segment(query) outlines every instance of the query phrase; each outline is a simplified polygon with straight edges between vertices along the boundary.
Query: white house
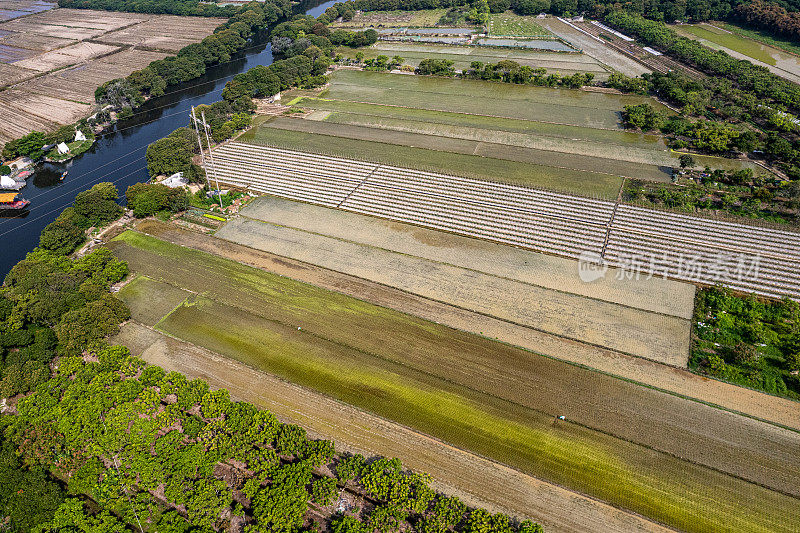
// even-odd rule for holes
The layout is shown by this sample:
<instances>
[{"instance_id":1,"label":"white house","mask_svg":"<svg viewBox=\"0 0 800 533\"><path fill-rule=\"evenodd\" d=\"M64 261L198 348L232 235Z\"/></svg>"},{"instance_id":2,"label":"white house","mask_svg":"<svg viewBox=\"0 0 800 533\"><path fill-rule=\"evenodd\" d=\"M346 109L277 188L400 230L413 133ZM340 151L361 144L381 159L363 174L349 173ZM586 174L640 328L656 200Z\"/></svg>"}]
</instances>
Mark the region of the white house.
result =
<instances>
[{"instance_id":1,"label":"white house","mask_svg":"<svg viewBox=\"0 0 800 533\"><path fill-rule=\"evenodd\" d=\"M86 137L81 130L76 130L75 141L76 142L81 141L85 141L86 139Z\"/></svg>"},{"instance_id":2,"label":"white house","mask_svg":"<svg viewBox=\"0 0 800 533\"><path fill-rule=\"evenodd\" d=\"M63 142L62 142L57 145L57 150L59 154L64 155L68 154L69 152L69 147Z\"/></svg>"}]
</instances>

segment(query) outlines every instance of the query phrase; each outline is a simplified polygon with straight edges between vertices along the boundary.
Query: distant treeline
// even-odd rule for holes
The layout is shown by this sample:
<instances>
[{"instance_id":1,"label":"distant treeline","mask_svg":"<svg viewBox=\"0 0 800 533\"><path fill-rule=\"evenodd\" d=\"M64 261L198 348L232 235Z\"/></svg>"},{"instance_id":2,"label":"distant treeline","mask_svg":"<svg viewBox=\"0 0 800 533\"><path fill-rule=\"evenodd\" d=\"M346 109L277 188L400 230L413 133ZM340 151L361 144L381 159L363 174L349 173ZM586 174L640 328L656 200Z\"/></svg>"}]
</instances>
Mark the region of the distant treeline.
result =
<instances>
[{"instance_id":1,"label":"distant treeline","mask_svg":"<svg viewBox=\"0 0 800 533\"><path fill-rule=\"evenodd\" d=\"M235 6L221 6L211 3L202 3L198 0L66 0L58 0L59 7L69 8L90 9L129 12L191 16L222 17L228 18L234 15L239 8Z\"/></svg>"}]
</instances>

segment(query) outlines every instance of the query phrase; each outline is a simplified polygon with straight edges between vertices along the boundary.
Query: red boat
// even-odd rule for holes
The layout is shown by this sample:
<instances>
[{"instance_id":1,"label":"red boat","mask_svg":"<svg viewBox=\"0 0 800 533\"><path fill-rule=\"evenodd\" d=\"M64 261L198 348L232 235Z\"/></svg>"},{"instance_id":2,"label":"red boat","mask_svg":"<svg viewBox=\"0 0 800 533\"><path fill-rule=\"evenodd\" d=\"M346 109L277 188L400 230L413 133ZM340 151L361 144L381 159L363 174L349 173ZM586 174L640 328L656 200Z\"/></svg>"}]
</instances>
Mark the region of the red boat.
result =
<instances>
[{"instance_id":1,"label":"red boat","mask_svg":"<svg viewBox=\"0 0 800 533\"><path fill-rule=\"evenodd\" d=\"M11 193L0 193L0 211L5 210L19 210L23 209L29 205L31 202L22 198L18 198L18 193L13 192Z\"/></svg>"}]
</instances>

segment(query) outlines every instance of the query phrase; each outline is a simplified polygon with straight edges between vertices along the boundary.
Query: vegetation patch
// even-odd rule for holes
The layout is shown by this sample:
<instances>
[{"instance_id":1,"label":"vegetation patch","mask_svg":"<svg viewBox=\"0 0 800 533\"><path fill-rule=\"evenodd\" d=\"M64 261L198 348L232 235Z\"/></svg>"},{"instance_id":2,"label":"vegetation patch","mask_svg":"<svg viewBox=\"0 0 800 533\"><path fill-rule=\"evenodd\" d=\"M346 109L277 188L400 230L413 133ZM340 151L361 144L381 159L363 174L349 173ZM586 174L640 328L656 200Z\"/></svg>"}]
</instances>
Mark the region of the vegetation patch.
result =
<instances>
[{"instance_id":1,"label":"vegetation patch","mask_svg":"<svg viewBox=\"0 0 800 533\"><path fill-rule=\"evenodd\" d=\"M495 36L534 37L554 37L552 33L535 22L535 18L527 16L520 16L510 12L490 14L488 25L490 35Z\"/></svg>"},{"instance_id":2,"label":"vegetation patch","mask_svg":"<svg viewBox=\"0 0 800 533\"><path fill-rule=\"evenodd\" d=\"M677 26L679 33L693 36L709 42L713 45L718 45L740 53L757 60L770 65L776 65L776 61L768 49L765 49L763 45L744 36L722 30L710 25L702 24L704 25L685 25Z\"/></svg>"},{"instance_id":3,"label":"vegetation patch","mask_svg":"<svg viewBox=\"0 0 800 533\"><path fill-rule=\"evenodd\" d=\"M735 295L725 288L711 288L699 290L696 296L695 319L690 366L700 372L731 382L800 401L800 308L800 304L792 300L770 301L751 296L745 297Z\"/></svg>"}]
</instances>

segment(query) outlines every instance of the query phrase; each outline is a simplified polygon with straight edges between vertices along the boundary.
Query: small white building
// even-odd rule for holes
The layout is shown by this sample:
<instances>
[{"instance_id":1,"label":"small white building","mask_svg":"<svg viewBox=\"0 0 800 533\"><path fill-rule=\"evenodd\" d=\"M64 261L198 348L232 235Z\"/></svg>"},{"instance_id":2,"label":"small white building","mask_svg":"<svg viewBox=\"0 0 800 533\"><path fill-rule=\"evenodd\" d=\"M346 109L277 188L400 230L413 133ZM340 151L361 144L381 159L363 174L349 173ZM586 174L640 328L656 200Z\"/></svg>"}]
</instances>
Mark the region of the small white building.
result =
<instances>
[{"instance_id":1,"label":"small white building","mask_svg":"<svg viewBox=\"0 0 800 533\"><path fill-rule=\"evenodd\" d=\"M81 130L76 130L75 140L76 142L81 141L85 141L87 140L86 137Z\"/></svg>"},{"instance_id":2,"label":"small white building","mask_svg":"<svg viewBox=\"0 0 800 533\"><path fill-rule=\"evenodd\" d=\"M60 155L65 155L69 153L70 151L68 146L63 142L62 142L57 145L57 150Z\"/></svg>"},{"instance_id":3,"label":"small white building","mask_svg":"<svg viewBox=\"0 0 800 533\"><path fill-rule=\"evenodd\" d=\"M166 186L171 188L175 188L182 187L188 185L189 181L184 177L182 172L178 172L164 179L161 183Z\"/></svg>"}]
</instances>

